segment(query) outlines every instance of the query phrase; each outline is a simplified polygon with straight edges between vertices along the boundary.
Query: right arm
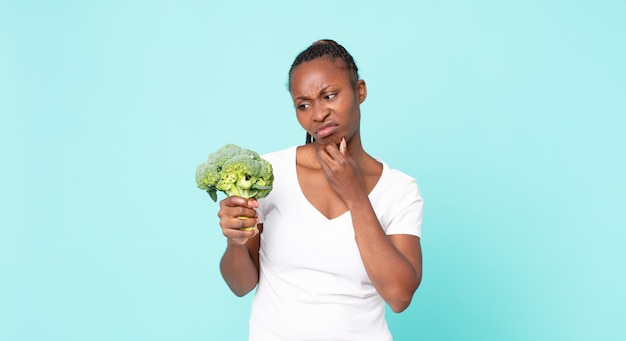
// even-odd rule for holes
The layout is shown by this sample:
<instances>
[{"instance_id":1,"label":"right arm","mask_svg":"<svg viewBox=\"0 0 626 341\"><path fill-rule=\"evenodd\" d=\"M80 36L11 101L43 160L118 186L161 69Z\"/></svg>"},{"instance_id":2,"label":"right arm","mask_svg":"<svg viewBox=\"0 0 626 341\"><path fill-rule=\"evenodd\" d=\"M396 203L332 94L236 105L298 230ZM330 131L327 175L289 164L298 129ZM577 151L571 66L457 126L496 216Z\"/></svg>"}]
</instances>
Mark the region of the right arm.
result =
<instances>
[{"instance_id":1,"label":"right arm","mask_svg":"<svg viewBox=\"0 0 626 341\"><path fill-rule=\"evenodd\" d=\"M259 279L259 259L258 255L260 244L260 233L262 230L262 224L258 224L258 220L256 212L254 208L258 207L258 202L254 199L249 200L239 197L231 196L221 201L218 214L222 231L227 240L227 247L220 263L220 269L223 277L230 289L239 297L244 296L255 288ZM247 231L239 229L249 227L258 225L258 229ZM247 219L242 219L239 217L247 217Z\"/></svg>"}]
</instances>

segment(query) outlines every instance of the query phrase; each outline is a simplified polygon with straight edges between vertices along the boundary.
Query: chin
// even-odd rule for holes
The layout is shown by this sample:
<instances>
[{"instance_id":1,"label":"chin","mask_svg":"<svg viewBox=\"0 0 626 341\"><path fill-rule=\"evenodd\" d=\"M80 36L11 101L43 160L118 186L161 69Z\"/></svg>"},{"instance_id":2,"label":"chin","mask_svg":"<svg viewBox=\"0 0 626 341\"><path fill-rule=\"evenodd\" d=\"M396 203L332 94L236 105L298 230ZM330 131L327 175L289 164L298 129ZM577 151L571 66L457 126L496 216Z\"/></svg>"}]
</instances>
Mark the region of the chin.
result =
<instances>
[{"instance_id":1,"label":"chin","mask_svg":"<svg viewBox=\"0 0 626 341\"><path fill-rule=\"evenodd\" d=\"M332 144L338 147L340 144L342 139L343 138L334 136L330 136L323 139L316 139L315 141L323 145L327 145Z\"/></svg>"}]
</instances>

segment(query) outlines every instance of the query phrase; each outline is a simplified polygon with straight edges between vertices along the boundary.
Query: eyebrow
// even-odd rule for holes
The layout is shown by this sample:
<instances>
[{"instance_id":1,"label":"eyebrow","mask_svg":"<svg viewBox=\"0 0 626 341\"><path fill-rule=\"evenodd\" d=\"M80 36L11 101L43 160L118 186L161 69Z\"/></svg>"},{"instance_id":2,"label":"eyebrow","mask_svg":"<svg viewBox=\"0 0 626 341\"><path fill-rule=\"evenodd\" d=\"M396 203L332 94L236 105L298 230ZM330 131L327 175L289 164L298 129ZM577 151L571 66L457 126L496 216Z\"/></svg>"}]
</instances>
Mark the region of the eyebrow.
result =
<instances>
[{"instance_id":1,"label":"eyebrow","mask_svg":"<svg viewBox=\"0 0 626 341\"><path fill-rule=\"evenodd\" d=\"M317 97L320 97L323 93L327 91L327 89L331 87L337 85L335 84L331 84L325 86L321 89L320 90ZM299 96L295 98L294 97L294 102L298 100L303 100L310 99L309 97L305 96Z\"/></svg>"}]
</instances>

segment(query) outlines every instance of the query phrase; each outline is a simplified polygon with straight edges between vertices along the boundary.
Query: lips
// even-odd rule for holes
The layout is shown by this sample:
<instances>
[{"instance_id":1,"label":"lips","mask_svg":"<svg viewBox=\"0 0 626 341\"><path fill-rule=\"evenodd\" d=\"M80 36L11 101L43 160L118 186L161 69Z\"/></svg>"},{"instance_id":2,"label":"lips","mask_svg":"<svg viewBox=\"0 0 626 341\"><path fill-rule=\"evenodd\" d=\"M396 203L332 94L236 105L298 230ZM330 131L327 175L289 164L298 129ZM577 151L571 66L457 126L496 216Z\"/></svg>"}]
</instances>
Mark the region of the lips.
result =
<instances>
[{"instance_id":1,"label":"lips","mask_svg":"<svg viewBox=\"0 0 626 341\"><path fill-rule=\"evenodd\" d=\"M315 133L316 138L323 138L328 136L332 134L337 130L338 126L339 125L335 122L331 121L323 124L314 131Z\"/></svg>"}]
</instances>

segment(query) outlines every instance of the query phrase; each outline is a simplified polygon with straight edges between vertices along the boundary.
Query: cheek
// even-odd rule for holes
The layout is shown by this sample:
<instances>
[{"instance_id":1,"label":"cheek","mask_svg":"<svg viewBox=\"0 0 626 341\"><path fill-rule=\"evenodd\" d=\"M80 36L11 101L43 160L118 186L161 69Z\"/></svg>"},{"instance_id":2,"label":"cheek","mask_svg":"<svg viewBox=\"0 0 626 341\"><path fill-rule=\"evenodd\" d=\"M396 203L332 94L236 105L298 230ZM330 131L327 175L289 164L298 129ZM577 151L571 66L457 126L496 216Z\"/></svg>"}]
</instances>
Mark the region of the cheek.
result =
<instances>
[{"instance_id":1,"label":"cheek","mask_svg":"<svg viewBox=\"0 0 626 341\"><path fill-rule=\"evenodd\" d=\"M305 116L300 114L296 113L296 120L298 121L299 125L306 129L305 120Z\"/></svg>"}]
</instances>

